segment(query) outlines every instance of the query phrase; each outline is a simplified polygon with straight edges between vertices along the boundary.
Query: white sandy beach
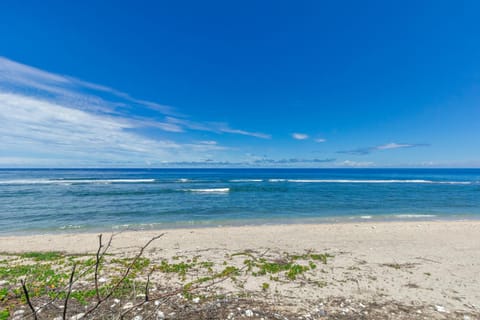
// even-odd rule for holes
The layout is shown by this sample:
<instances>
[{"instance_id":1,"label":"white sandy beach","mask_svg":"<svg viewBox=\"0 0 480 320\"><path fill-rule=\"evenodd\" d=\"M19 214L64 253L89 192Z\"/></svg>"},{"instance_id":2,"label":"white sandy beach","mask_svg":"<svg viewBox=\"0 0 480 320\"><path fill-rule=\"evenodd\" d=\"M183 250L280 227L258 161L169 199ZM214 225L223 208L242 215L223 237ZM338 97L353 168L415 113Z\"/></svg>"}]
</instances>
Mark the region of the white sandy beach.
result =
<instances>
[{"instance_id":1,"label":"white sandy beach","mask_svg":"<svg viewBox=\"0 0 480 320\"><path fill-rule=\"evenodd\" d=\"M220 264L229 255L247 250L273 259L282 253L301 254L310 251L334 255L322 269L312 273L308 276L320 280L327 285L321 287L283 283L274 283L272 289L276 296L298 304L307 304L324 297L340 297L372 301L394 301L409 305L439 306L447 312L459 311L480 312L480 221L437 221L433 222L402 222L259 226L177 229L153 231L128 231L115 235L111 252L131 254L156 234L165 233L163 237L152 243L145 255L153 261L181 256L200 256L204 259ZM68 253L93 253L97 248L97 234L73 234L14 236L0 237L0 251L11 253L34 251L64 251ZM263 278L246 279L244 290L253 292L258 291ZM235 291L233 286L223 284L222 290ZM265 298L272 298L273 294L264 293ZM241 265L242 257L237 261L231 262Z\"/></svg>"}]
</instances>

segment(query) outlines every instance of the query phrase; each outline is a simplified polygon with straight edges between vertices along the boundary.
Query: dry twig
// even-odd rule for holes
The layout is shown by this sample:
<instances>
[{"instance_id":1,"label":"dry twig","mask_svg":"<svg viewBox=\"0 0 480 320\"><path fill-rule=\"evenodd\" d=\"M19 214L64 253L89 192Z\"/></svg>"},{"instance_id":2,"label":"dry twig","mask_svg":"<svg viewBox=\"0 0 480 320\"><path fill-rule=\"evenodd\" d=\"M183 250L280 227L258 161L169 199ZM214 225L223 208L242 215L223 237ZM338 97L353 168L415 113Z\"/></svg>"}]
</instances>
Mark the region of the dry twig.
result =
<instances>
[{"instance_id":1,"label":"dry twig","mask_svg":"<svg viewBox=\"0 0 480 320\"><path fill-rule=\"evenodd\" d=\"M153 237L143 246L141 248L137 255L136 255L123 274L121 278L117 281L113 287L104 297L100 297L97 301L95 305L86 311L84 315L85 318L97 309L100 305L111 297L125 280L130 273L133 267L141 256L147 247L154 241L158 239L164 235L163 233L159 235L154 237ZM104 249L103 253L97 261L99 265L101 258L107 252ZM101 237L100 242L99 246L101 246ZM97 287L97 280L95 280L96 284ZM109 246L108 244L106 250ZM99 249L98 253L101 250ZM95 269L98 270L98 268Z\"/></svg>"},{"instance_id":2,"label":"dry twig","mask_svg":"<svg viewBox=\"0 0 480 320\"><path fill-rule=\"evenodd\" d=\"M63 316L63 320L66 320L67 311L68 303L69 298L71 293L73 284L73 280L76 268L76 264L74 264L72 270L70 277L68 290L66 296L64 303Z\"/></svg>"},{"instance_id":3,"label":"dry twig","mask_svg":"<svg viewBox=\"0 0 480 320\"><path fill-rule=\"evenodd\" d=\"M31 302L25 280L21 279L20 281L21 281L22 288L26 298L27 303L30 308L31 309L33 318L36 320L38 319L37 314L37 313Z\"/></svg>"}]
</instances>

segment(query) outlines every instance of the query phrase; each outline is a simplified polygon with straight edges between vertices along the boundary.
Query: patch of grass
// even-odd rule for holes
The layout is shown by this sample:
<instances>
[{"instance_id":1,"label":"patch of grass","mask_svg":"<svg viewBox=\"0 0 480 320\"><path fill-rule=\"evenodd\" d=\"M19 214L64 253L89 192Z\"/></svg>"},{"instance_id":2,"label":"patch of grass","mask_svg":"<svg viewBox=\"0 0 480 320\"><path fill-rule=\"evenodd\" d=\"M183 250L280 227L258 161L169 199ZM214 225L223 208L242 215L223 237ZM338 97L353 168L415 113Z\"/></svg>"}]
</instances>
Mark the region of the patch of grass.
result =
<instances>
[{"instance_id":1,"label":"patch of grass","mask_svg":"<svg viewBox=\"0 0 480 320\"><path fill-rule=\"evenodd\" d=\"M233 277L239 274L239 269L233 266L227 266L224 270L217 275L217 277L226 277L228 276Z\"/></svg>"},{"instance_id":2,"label":"patch of grass","mask_svg":"<svg viewBox=\"0 0 480 320\"><path fill-rule=\"evenodd\" d=\"M213 267L214 265L214 263L213 262L205 261L204 262L200 262L200 266L204 268L208 268L206 269Z\"/></svg>"},{"instance_id":3,"label":"patch of grass","mask_svg":"<svg viewBox=\"0 0 480 320\"><path fill-rule=\"evenodd\" d=\"M53 252L30 252L24 253L19 256L22 258L32 259L35 261L48 261L57 260L64 257L64 254L63 254L59 252Z\"/></svg>"},{"instance_id":4,"label":"patch of grass","mask_svg":"<svg viewBox=\"0 0 480 320\"><path fill-rule=\"evenodd\" d=\"M247 272L251 272L252 276L261 276L270 274L270 280L279 281L278 277L273 275L283 272L288 280L295 280L300 275L310 270L315 270L317 266L314 261L319 261L323 263L327 263L327 258L334 257L328 254L319 254L307 253L309 254L297 255L286 255L286 256L272 261L268 261L264 258L255 259L255 258L243 260ZM298 263L298 261L307 261L307 265ZM251 256L250 254L241 253L241 255L246 255Z\"/></svg>"},{"instance_id":5,"label":"patch of grass","mask_svg":"<svg viewBox=\"0 0 480 320\"><path fill-rule=\"evenodd\" d=\"M287 278L291 280L295 280L297 277L297 276L302 274L310 269L308 266L304 266L296 264L295 264L291 266L286 274Z\"/></svg>"},{"instance_id":6,"label":"patch of grass","mask_svg":"<svg viewBox=\"0 0 480 320\"><path fill-rule=\"evenodd\" d=\"M21 278L25 279L28 290L31 297L36 297L54 294L59 288L63 288L67 284L71 267L70 265L65 265L65 260L54 258L54 255L42 256L44 255L29 255L29 259L40 259L36 264L17 264L9 264L0 266L0 280L5 280L10 283L17 283ZM13 288L0 288L0 301L4 301L10 299L24 298L23 293L20 288L17 286ZM53 262L47 259L56 259Z\"/></svg>"},{"instance_id":7,"label":"patch of grass","mask_svg":"<svg viewBox=\"0 0 480 320\"><path fill-rule=\"evenodd\" d=\"M324 264L327 264L327 259L329 258L333 258L334 256L327 253L322 253L324 254L309 254L309 257L313 260L320 261Z\"/></svg>"},{"instance_id":8,"label":"patch of grass","mask_svg":"<svg viewBox=\"0 0 480 320\"><path fill-rule=\"evenodd\" d=\"M9 310L3 309L5 310L0 310L0 320L8 320L10 316L10 314Z\"/></svg>"},{"instance_id":9,"label":"patch of grass","mask_svg":"<svg viewBox=\"0 0 480 320\"><path fill-rule=\"evenodd\" d=\"M8 289L6 288L0 288L0 301L1 301L5 300L8 294Z\"/></svg>"},{"instance_id":10,"label":"patch of grass","mask_svg":"<svg viewBox=\"0 0 480 320\"><path fill-rule=\"evenodd\" d=\"M267 291L269 289L270 285L267 283L262 283L262 289L263 291Z\"/></svg>"},{"instance_id":11,"label":"patch of grass","mask_svg":"<svg viewBox=\"0 0 480 320\"><path fill-rule=\"evenodd\" d=\"M328 257L329 258L333 258L334 256L327 253L315 254L317 253L306 253L308 254L298 255L294 255L290 256L290 259L294 261L299 260L310 260L319 261L323 263L323 264L327 264Z\"/></svg>"},{"instance_id":12,"label":"patch of grass","mask_svg":"<svg viewBox=\"0 0 480 320\"><path fill-rule=\"evenodd\" d=\"M117 257L105 255L100 262L98 275L105 280L99 280L100 297L104 297L113 290L112 298L129 298L137 296L136 292L142 291L146 284L144 280L147 272L174 273L173 278L183 280L183 296L188 299L192 299L194 290L210 287L210 282L215 285L217 281L229 280L239 288L243 287L243 276L265 276L264 281L276 281L285 282L294 281L302 275L302 279L320 287L326 286L325 282L311 280L306 272L317 269L321 273L319 266L326 264L328 259L334 256L327 254L310 253L298 255L281 254L277 257L261 255L253 251L247 251L236 253L227 257L243 256L236 260L237 263L244 259L242 268L236 264L230 263L221 260L218 264L208 260L204 261L200 256L191 257L181 256L176 256L169 260L162 260L153 264L148 258L139 257L132 266L133 258ZM0 263L0 280L5 280L9 283L18 283L18 279L22 278L26 279L26 284L30 297L38 299L38 297L63 300L66 296L65 289L68 285L69 277L75 263L76 267L75 278L82 279L76 285L70 295L71 299L82 305L86 305L95 300L96 294L93 279L96 261L96 257L89 255L76 256L63 254L59 252L31 252L14 256L15 260L11 259L6 263ZM13 287L0 288L0 305L6 308L6 302L11 303L25 302L25 298L20 286ZM265 292L274 290L269 282L261 282L260 289ZM123 279L125 269L131 267L130 273ZM4 309L3 313L10 311L15 309ZM3 319L9 319L7 314ZM167 276L169 280L173 277ZM117 287L119 280L121 284Z\"/></svg>"},{"instance_id":13,"label":"patch of grass","mask_svg":"<svg viewBox=\"0 0 480 320\"><path fill-rule=\"evenodd\" d=\"M148 259L143 257L139 257L132 266L132 271L134 272L138 272L143 270L150 265L151 261ZM113 259L109 262L119 264L123 267L128 267L132 264L133 260L133 258L125 258L121 259ZM95 260L91 259L94 261L91 263L95 264Z\"/></svg>"},{"instance_id":14,"label":"patch of grass","mask_svg":"<svg viewBox=\"0 0 480 320\"><path fill-rule=\"evenodd\" d=\"M185 281L187 272L195 266L195 263L184 263L186 262L174 263L170 264L165 260L163 260L159 266L155 266L154 268L160 270L161 272L168 273L175 273L179 275L182 279L183 281L184 279Z\"/></svg>"},{"instance_id":15,"label":"patch of grass","mask_svg":"<svg viewBox=\"0 0 480 320\"><path fill-rule=\"evenodd\" d=\"M60 282L64 279L68 278L67 274L57 270L54 270L50 264L37 264L33 265L16 265L12 266L0 267L0 279L5 279L9 281L15 282L21 277L27 277L31 278L34 283L44 283L49 286L54 285Z\"/></svg>"}]
</instances>

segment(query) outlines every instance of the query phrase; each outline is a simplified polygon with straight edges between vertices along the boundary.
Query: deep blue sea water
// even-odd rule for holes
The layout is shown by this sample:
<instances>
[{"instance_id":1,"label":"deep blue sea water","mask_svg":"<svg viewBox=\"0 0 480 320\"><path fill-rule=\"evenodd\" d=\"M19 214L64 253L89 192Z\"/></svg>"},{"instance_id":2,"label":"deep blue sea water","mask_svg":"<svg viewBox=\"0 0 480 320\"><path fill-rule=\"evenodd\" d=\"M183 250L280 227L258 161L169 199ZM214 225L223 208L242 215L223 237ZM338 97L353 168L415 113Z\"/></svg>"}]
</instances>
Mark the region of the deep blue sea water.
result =
<instances>
[{"instance_id":1,"label":"deep blue sea water","mask_svg":"<svg viewBox=\"0 0 480 320\"><path fill-rule=\"evenodd\" d=\"M350 221L452 219L480 219L480 169L61 169L12 170L0 168L0 234L4 234L113 230L125 228L139 229L228 225Z\"/></svg>"}]
</instances>

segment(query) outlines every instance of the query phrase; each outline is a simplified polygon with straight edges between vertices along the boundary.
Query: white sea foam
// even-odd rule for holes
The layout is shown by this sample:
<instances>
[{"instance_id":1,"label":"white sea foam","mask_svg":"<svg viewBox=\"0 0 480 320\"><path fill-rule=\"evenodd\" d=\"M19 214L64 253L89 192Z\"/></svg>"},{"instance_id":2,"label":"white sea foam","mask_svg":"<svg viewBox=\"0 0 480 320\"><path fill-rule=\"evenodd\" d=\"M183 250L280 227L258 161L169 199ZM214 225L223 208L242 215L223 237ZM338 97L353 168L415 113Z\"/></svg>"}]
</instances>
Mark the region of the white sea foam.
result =
<instances>
[{"instance_id":1,"label":"white sea foam","mask_svg":"<svg viewBox=\"0 0 480 320\"><path fill-rule=\"evenodd\" d=\"M6 180L0 181L0 184L26 185L37 184L57 184L61 185L82 184L100 184L123 183L143 183L154 182L156 179L21 179L17 180Z\"/></svg>"},{"instance_id":2,"label":"white sea foam","mask_svg":"<svg viewBox=\"0 0 480 320\"><path fill-rule=\"evenodd\" d=\"M191 192L208 193L228 193L230 190L230 188L210 188L206 189L184 189L181 191Z\"/></svg>"},{"instance_id":3,"label":"white sea foam","mask_svg":"<svg viewBox=\"0 0 480 320\"><path fill-rule=\"evenodd\" d=\"M359 217L362 219L370 219L374 218L370 215L364 215Z\"/></svg>"},{"instance_id":4,"label":"white sea foam","mask_svg":"<svg viewBox=\"0 0 480 320\"><path fill-rule=\"evenodd\" d=\"M436 217L436 215L428 214L399 214L394 216L397 218L429 218Z\"/></svg>"},{"instance_id":5,"label":"white sea foam","mask_svg":"<svg viewBox=\"0 0 480 320\"><path fill-rule=\"evenodd\" d=\"M435 181L431 183L446 184L462 185L466 185L473 184L473 182L463 181ZM474 182L477 183L479 182Z\"/></svg>"},{"instance_id":6,"label":"white sea foam","mask_svg":"<svg viewBox=\"0 0 480 320\"><path fill-rule=\"evenodd\" d=\"M185 178L178 179L178 182L180 182L184 183L190 181L190 180L186 178Z\"/></svg>"},{"instance_id":7,"label":"white sea foam","mask_svg":"<svg viewBox=\"0 0 480 320\"><path fill-rule=\"evenodd\" d=\"M80 229L84 227L81 225L65 225L58 228L61 230L72 229Z\"/></svg>"},{"instance_id":8,"label":"white sea foam","mask_svg":"<svg viewBox=\"0 0 480 320\"><path fill-rule=\"evenodd\" d=\"M261 182L264 180L260 179L236 179L232 180L229 180L229 182Z\"/></svg>"},{"instance_id":9,"label":"white sea foam","mask_svg":"<svg viewBox=\"0 0 480 320\"><path fill-rule=\"evenodd\" d=\"M285 182L285 181L293 183L354 183L369 184L367 183L375 184L400 183L423 184L452 184L467 185L472 183L468 181L437 181L416 179L412 180L362 180L340 179L270 179L269 182Z\"/></svg>"}]
</instances>

